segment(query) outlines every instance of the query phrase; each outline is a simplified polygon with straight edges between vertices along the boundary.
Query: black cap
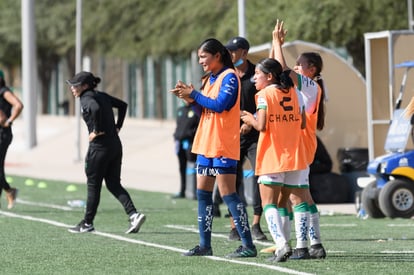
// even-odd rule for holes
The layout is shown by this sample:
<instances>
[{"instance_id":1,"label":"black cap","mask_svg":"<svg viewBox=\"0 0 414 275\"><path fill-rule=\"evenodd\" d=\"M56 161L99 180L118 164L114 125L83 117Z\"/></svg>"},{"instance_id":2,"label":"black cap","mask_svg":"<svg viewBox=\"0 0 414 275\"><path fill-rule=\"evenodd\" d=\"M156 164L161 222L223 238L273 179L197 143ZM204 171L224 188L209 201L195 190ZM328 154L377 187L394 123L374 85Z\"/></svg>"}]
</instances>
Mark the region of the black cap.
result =
<instances>
[{"instance_id":1,"label":"black cap","mask_svg":"<svg viewBox=\"0 0 414 275\"><path fill-rule=\"evenodd\" d=\"M77 74L72 78L66 81L68 85L74 86L81 85L87 83L89 84L94 82L95 80L95 78L93 74L89 72L83 71Z\"/></svg>"},{"instance_id":2,"label":"black cap","mask_svg":"<svg viewBox=\"0 0 414 275\"><path fill-rule=\"evenodd\" d=\"M239 37L235 37L229 40L225 47L229 50L232 51L234 51L238 49L244 49L249 50L250 46L248 41L245 38L241 37L237 36Z\"/></svg>"}]
</instances>

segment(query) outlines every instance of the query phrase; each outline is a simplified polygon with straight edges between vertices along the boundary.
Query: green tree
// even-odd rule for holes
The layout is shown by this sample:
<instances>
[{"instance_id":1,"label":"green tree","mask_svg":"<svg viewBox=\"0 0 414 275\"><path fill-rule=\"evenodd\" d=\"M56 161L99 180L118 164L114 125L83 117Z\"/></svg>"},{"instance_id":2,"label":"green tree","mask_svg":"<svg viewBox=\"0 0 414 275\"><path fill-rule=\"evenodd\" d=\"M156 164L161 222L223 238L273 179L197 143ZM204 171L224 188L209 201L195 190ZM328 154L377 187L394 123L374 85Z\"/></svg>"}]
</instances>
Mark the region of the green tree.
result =
<instances>
[{"instance_id":1,"label":"green tree","mask_svg":"<svg viewBox=\"0 0 414 275\"><path fill-rule=\"evenodd\" d=\"M21 26L20 22L15 22L20 20L20 5L17 5L16 1L6 1L2 0L4 1L0 1L0 40L2 41L0 44L0 63L4 66L8 73L10 77L10 83L7 84L11 85L14 81L15 76L14 73L13 68L21 63Z\"/></svg>"},{"instance_id":2,"label":"green tree","mask_svg":"<svg viewBox=\"0 0 414 275\"><path fill-rule=\"evenodd\" d=\"M364 33L381 31L386 30L399 30L408 28L407 14L407 1L403 0L375 0L365 1L351 0L347 1L337 0L308 1L304 0L293 1L296 8L286 10L286 23L289 30L289 38L294 39L298 39L313 42L330 48L344 47L353 59L354 65L360 72L364 73L365 68L364 45Z\"/></svg>"},{"instance_id":3,"label":"green tree","mask_svg":"<svg viewBox=\"0 0 414 275\"><path fill-rule=\"evenodd\" d=\"M124 0L120 1L108 0L83 0L83 53L122 58L130 61L138 60L150 55L156 58L166 55L179 56L186 56L199 45L204 38L214 37L224 42L238 34L237 0ZM246 0L245 15L246 19L247 37L253 46L271 41L271 32L277 18L284 20L288 31L288 40L302 40L315 43L332 48L345 48L359 71L364 72L364 33L386 30L408 29L407 0L327 0L313 1L305 0L285 1L281 0L255 1ZM65 59L69 65L69 71L74 72L76 9L76 0L36 0L35 4L38 65L39 77L41 84L42 113L46 113L51 75L60 60ZM0 63L10 71L21 63L21 0L0 0Z\"/></svg>"},{"instance_id":4,"label":"green tree","mask_svg":"<svg viewBox=\"0 0 414 275\"><path fill-rule=\"evenodd\" d=\"M53 73L57 68L59 62L67 56L69 61L74 59L75 33L76 1L63 1L58 4L53 0L37 0L35 8L36 26L36 35L39 79L41 83L41 92L42 106L41 113L46 114L48 111L50 85Z\"/></svg>"},{"instance_id":5,"label":"green tree","mask_svg":"<svg viewBox=\"0 0 414 275\"><path fill-rule=\"evenodd\" d=\"M75 9L75 1L63 1L58 4L52 0L38 0L35 4L35 15L37 51L37 63L41 90L40 91L42 106L41 113L47 113L48 109L49 95L49 87L53 71L57 68L58 62L69 53L74 51L74 29L75 23L74 19ZM0 51L5 54L0 55L0 61L11 72L13 67L21 65L21 1L9 0L0 0L0 38L2 38L2 43L0 43ZM14 76L11 73L12 84Z\"/></svg>"},{"instance_id":6,"label":"green tree","mask_svg":"<svg viewBox=\"0 0 414 275\"><path fill-rule=\"evenodd\" d=\"M187 54L197 46L204 38L216 35L217 28L223 23L223 18L232 9L236 9L235 1L211 0L194 1L190 0L126 0L120 1L106 0L96 1L84 1L85 10L93 9L94 13L89 13L84 20L85 48L96 50L102 54L132 59L145 57L149 55L153 56Z\"/></svg>"},{"instance_id":7,"label":"green tree","mask_svg":"<svg viewBox=\"0 0 414 275\"><path fill-rule=\"evenodd\" d=\"M186 55L197 47L202 40L208 37L215 37L224 42L231 37L238 34L238 27L237 0L202 0L198 1L188 0L124 0L119 3L109 0L84 2L96 11L85 19L85 34L88 39L87 45L105 55L117 56L130 59L141 58L150 55L155 56L168 55ZM254 45L271 42L271 32L277 18L284 20L289 31L288 40L302 40L319 44L332 48L345 48L354 61L355 66L362 72L364 71L364 33L391 30L407 29L407 0L368 0L364 1L356 0L343 1L339 0L324 0L318 1L300 0L290 1L273 0L269 1L245 1L245 13L248 40Z\"/></svg>"}]
</instances>

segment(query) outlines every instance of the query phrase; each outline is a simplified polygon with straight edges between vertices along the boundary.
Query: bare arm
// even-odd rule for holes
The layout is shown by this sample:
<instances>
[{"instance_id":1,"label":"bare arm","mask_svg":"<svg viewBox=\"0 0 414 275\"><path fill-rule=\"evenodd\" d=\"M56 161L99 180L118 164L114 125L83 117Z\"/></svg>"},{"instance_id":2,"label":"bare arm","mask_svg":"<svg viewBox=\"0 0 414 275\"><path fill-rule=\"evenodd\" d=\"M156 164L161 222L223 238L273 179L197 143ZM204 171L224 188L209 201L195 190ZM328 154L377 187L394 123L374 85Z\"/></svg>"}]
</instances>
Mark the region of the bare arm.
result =
<instances>
[{"instance_id":1,"label":"bare arm","mask_svg":"<svg viewBox=\"0 0 414 275\"><path fill-rule=\"evenodd\" d=\"M414 97L412 97L404 112L406 118L409 119L414 115Z\"/></svg>"},{"instance_id":2,"label":"bare arm","mask_svg":"<svg viewBox=\"0 0 414 275\"><path fill-rule=\"evenodd\" d=\"M20 114L23 108L23 105L19 98L15 96L12 92L8 91L7 90L4 94L4 97L8 103L9 102L12 106L11 114L10 116L5 123L5 125L3 126L9 127L12 123Z\"/></svg>"},{"instance_id":3,"label":"bare arm","mask_svg":"<svg viewBox=\"0 0 414 275\"><path fill-rule=\"evenodd\" d=\"M241 118L242 121L246 124L253 127L254 128L258 131L265 131L266 129L266 110L264 109L258 109L256 114L256 118L250 113L246 111L242 111Z\"/></svg>"},{"instance_id":4,"label":"bare arm","mask_svg":"<svg viewBox=\"0 0 414 275\"><path fill-rule=\"evenodd\" d=\"M302 117L301 124L301 129L305 129L306 127L306 113L304 109L304 108L303 106L301 113L301 119Z\"/></svg>"},{"instance_id":5,"label":"bare arm","mask_svg":"<svg viewBox=\"0 0 414 275\"><path fill-rule=\"evenodd\" d=\"M287 32L288 31L283 29L284 24L283 21L279 21L279 19L277 19L275 27L273 31L272 32L272 48L270 52L270 57L276 59L282 66L283 70L287 70L290 69L287 65L283 54L282 46L285 40L285 39ZM291 78L296 86L298 86L298 80L297 73L292 70L291 69L290 75Z\"/></svg>"}]
</instances>

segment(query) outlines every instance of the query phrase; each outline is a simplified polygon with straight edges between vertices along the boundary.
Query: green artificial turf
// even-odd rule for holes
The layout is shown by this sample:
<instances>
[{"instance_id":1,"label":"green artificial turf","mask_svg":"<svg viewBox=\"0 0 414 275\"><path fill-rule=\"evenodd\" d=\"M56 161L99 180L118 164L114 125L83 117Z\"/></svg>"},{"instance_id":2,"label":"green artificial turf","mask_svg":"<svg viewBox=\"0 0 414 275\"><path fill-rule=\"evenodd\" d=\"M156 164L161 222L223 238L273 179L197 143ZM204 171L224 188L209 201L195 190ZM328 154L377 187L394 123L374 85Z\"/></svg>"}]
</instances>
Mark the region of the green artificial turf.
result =
<instances>
[{"instance_id":1,"label":"green artificial turf","mask_svg":"<svg viewBox=\"0 0 414 275\"><path fill-rule=\"evenodd\" d=\"M321 227L323 242L328 254L325 260L313 260L289 261L277 264L267 261L269 254L260 254L255 258L229 260L225 256L236 249L241 243L227 240L229 229L229 220L223 217L214 219L212 244L214 257L185 257L180 254L198 244L196 201L185 199L171 199L169 194L128 189L138 210L146 215L147 219L138 234L125 234L128 224L128 218L118 201L103 187L101 201L94 224L97 233L72 234L67 231L67 227L77 224L82 218L84 209L80 207L69 208L67 202L71 200L85 200L87 187L83 184L37 179L30 181L26 178L13 176L13 185L19 189L18 200L13 209L8 210L4 193L1 200L0 219L1 244L0 248L1 274L412 274L414 267L414 222L410 219L360 219L353 215L321 215ZM271 245L271 241L256 243L258 250ZM270 240L266 222L262 218L262 227ZM226 207L222 205L221 212L226 214ZM247 207L250 214L252 207ZM76 190L71 190L74 184Z\"/></svg>"}]
</instances>

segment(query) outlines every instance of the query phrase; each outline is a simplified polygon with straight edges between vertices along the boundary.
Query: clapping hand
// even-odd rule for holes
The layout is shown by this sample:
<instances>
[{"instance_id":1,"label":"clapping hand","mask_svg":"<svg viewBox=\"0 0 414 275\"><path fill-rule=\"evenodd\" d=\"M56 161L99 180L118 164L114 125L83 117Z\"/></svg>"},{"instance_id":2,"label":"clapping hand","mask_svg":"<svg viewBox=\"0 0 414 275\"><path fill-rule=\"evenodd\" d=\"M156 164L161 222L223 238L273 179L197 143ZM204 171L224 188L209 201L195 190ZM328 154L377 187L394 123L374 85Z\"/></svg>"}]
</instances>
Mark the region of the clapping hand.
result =
<instances>
[{"instance_id":1,"label":"clapping hand","mask_svg":"<svg viewBox=\"0 0 414 275\"><path fill-rule=\"evenodd\" d=\"M256 120L254 116L250 112L246 111L241 111L241 115L240 117L242 121L246 124L250 126L252 126L254 121Z\"/></svg>"},{"instance_id":2,"label":"clapping hand","mask_svg":"<svg viewBox=\"0 0 414 275\"><path fill-rule=\"evenodd\" d=\"M175 86L175 88L169 91L172 93L176 96L187 101L187 102L192 103L194 100L191 98L190 97L191 92L194 90L194 86L191 84L188 85L183 82L179 80Z\"/></svg>"}]
</instances>

